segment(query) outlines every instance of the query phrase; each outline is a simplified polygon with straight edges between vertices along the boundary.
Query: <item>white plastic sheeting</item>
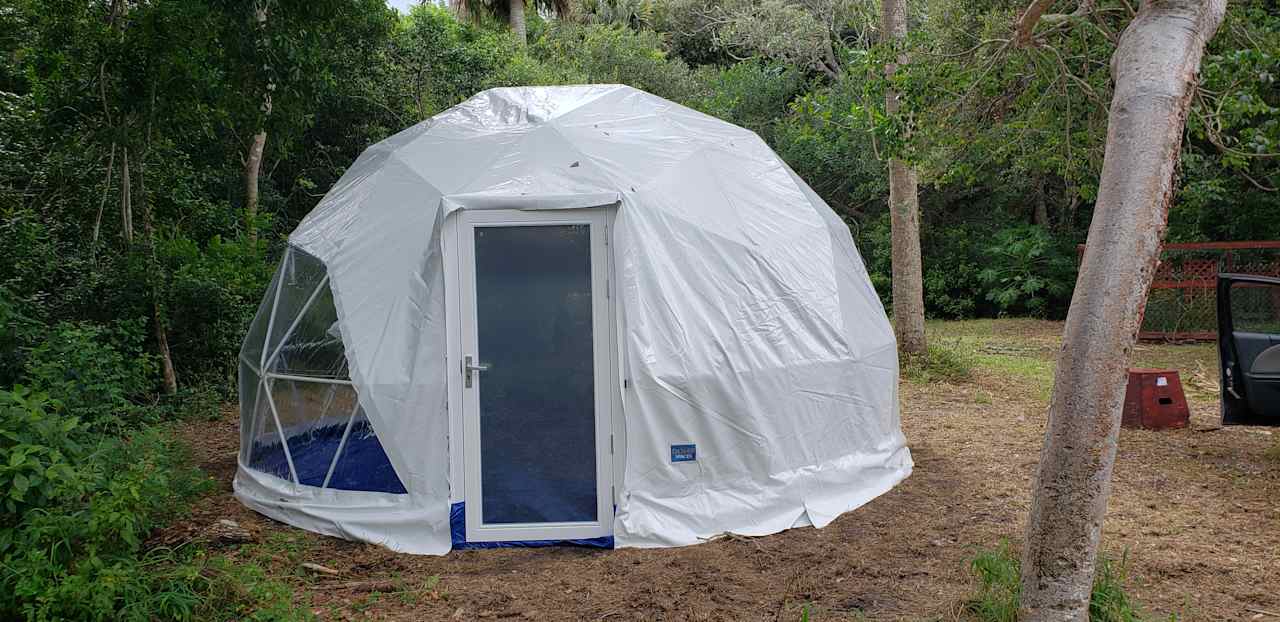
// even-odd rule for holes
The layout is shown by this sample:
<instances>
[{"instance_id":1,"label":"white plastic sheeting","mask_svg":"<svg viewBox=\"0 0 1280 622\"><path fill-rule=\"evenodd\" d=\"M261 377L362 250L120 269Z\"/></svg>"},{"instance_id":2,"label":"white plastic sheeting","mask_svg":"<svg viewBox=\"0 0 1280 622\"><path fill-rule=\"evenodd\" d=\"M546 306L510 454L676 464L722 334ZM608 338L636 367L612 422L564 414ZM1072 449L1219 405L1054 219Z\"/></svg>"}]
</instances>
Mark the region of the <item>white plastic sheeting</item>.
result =
<instances>
[{"instance_id":1,"label":"white plastic sheeting","mask_svg":"<svg viewBox=\"0 0 1280 622\"><path fill-rule=\"evenodd\" d=\"M675 546L695 543L728 532L757 536L808 523L819 527L881 494L909 475L913 464L898 422L896 348L890 325L844 222L753 133L627 86L599 85L492 89L367 149L290 237L291 250L264 301L242 351L243 449L235 485L238 499L269 516L318 532L383 544L400 551L440 554L450 551L449 509L460 497L461 474L450 472L444 279L441 234L450 213L476 209L568 209L615 205L618 211L611 234L622 327L619 350L628 383L622 394L626 457L613 527L616 546ZM404 493L385 481L343 489L298 471L317 468L262 459L255 468L253 448L311 442L317 431L348 428L378 440ZM284 382L320 384L348 379L359 404L338 396L323 415L326 393L281 390ZM273 354L300 315L311 338L291 356ZM697 460L672 463L671 445L696 443ZM340 456L328 459L324 471L341 470ZM339 361L330 355L336 343L346 355ZM321 328L329 309L337 322Z\"/></svg>"}]
</instances>

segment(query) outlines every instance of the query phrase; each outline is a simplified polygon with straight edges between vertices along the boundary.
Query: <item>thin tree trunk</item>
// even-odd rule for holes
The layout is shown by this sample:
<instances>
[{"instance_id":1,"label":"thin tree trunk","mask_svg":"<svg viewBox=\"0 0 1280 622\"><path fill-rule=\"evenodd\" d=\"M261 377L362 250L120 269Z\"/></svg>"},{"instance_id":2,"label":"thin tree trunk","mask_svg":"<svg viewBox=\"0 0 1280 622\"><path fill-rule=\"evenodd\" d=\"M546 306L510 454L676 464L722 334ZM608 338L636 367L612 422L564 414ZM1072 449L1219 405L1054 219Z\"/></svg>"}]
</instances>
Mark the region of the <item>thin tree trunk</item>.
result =
<instances>
[{"instance_id":1,"label":"thin tree trunk","mask_svg":"<svg viewBox=\"0 0 1280 622\"><path fill-rule=\"evenodd\" d=\"M96 249L99 239L102 219L110 188L112 176L114 169L115 157L117 145L113 140L111 147L103 188L103 192L93 226L91 238L91 261L96 264Z\"/></svg>"},{"instance_id":2,"label":"thin tree trunk","mask_svg":"<svg viewBox=\"0 0 1280 622\"><path fill-rule=\"evenodd\" d=\"M251 241L257 241L257 220L259 205L259 181L262 159L267 138L266 119L270 117L273 108L272 93L275 87L271 74L270 58L263 51L264 57L260 59L267 75L267 83L262 92L262 101L260 105L262 116L258 121L259 126L253 137L245 162L244 182L245 186L245 225L247 238ZM254 18L259 50L266 50L269 45L269 38L267 33L268 17L267 0L258 0L254 5Z\"/></svg>"},{"instance_id":3,"label":"thin tree trunk","mask_svg":"<svg viewBox=\"0 0 1280 622\"><path fill-rule=\"evenodd\" d=\"M889 204L891 216L892 284L894 327L900 351L907 354L923 354L927 349L925 334L918 195L916 172L907 162L893 157L889 164ZM900 43L907 37L906 0L882 0L882 35L885 42ZM886 111L891 115L897 113L900 107L900 95L894 91L886 93ZM897 63L890 63L886 68L886 74L891 75L896 71ZM907 60L900 54L898 64Z\"/></svg>"},{"instance_id":4,"label":"thin tree trunk","mask_svg":"<svg viewBox=\"0 0 1280 622\"><path fill-rule=\"evenodd\" d=\"M1048 229L1050 225L1047 203L1046 190L1046 185L1044 177L1038 177L1036 185L1036 197L1032 219L1034 224L1043 228Z\"/></svg>"},{"instance_id":5,"label":"thin tree trunk","mask_svg":"<svg viewBox=\"0 0 1280 622\"><path fill-rule=\"evenodd\" d=\"M246 234L249 240L256 241L257 237L256 225L257 221L259 200L259 178L263 153L267 137L266 130L260 130L253 138L245 163L244 179L245 183L245 211L244 215Z\"/></svg>"},{"instance_id":6,"label":"thin tree trunk","mask_svg":"<svg viewBox=\"0 0 1280 622\"><path fill-rule=\"evenodd\" d=\"M521 45L526 45L527 37L527 33L525 17L525 7L524 0L509 0L509 22L512 30Z\"/></svg>"},{"instance_id":7,"label":"thin tree trunk","mask_svg":"<svg viewBox=\"0 0 1280 622\"><path fill-rule=\"evenodd\" d=\"M132 188L129 158L129 150L126 146L122 152L121 197L120 201L122 222L122 233L126 246L132 245L133 240L132 215Z\"/></svg>"},{"instance_id":8,"label":"thin tree trunk","mask_svg":"<svg viewBox=\"0 0 1280 622\"><path fill-rule=\"evenodd\" d=\"M1058 357L1044 446L1034 487L1022 562L1021 619L1025 622L1085 622L1114 461L1129 356L1136 339L1166 223L1187 111L1205 45L1217 30L1225 11L1225 0L1146 0L1123 34L1112 60L1115 90L1109 116L1108 135L1097 201L1079 276L1065 326L1063 347Z\"/></svg>"},{"instance_id":9,"label":"thin tree trunk","mask_svg":"<svg viewBox=\"0 0 1280 622\"><path fill-rule=\"evenodd\" d=\"M147 253L147 276L151 296L153 333L157 346L157 352L161 360L164 391L169 395L176 394L178 386L176 372L170 350L164 318L161 312L159 280L159 266L156 258L154 226L149 196L146 191L145 155L138 165L139 189L139 196L141 200L144 240Z\"/></svg>"}]
</instances>

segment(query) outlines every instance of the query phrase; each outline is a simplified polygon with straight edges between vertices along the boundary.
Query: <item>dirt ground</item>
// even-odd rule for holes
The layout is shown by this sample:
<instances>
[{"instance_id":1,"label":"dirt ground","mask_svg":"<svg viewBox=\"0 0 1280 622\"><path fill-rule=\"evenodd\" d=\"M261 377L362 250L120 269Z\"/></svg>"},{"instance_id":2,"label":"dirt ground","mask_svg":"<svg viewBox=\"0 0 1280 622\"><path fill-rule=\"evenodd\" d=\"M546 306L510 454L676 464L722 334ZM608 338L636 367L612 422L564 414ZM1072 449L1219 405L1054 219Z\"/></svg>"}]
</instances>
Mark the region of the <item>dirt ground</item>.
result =
<instances>
[{"instance_id":1,"label":"dirt ground","mask_svg":"<svg viewBox=\"0 0 1280 622\"><path fill-rule=\"evenodd\" d=\"M199 504L193 517L173 529L197 533L223 517L238 521L253 533L257 544L227 548L223 554L258 564L295 585L297 597L323 619L460 620L497 618L525 620L800 620L807 605L810 620L957 620L973 584L967 563L978 549L996 546L1003 538L1019 545L1040 445L1060 323L1026 320L937 323L930 326L933 341L963 353L974 365L973 378L959 384L902 382L902 421L916 465L914 474L899 487L822 529L804 528L760 538L730 538L680 549L603 551L569 548L464 551L441 557L414 556L311 534L264 518L240 506L229 494L239 431L234 407L220 421L192 423L184 428L203 468L219 481L219 489ZM1129 590L1152 619L1280 621L1280 600L1280 462L1263 455L1280 440L1280 429L1218 427L1214 345L1142 345L1135 351L1135 366L1169 366L1180 370L1193 413L1191 427L1176 431L1123 431L1103 542L1108 556L1127 561ZM302 561L337 569L335 577L301 569Z\"/></svg>"}]
</instances>

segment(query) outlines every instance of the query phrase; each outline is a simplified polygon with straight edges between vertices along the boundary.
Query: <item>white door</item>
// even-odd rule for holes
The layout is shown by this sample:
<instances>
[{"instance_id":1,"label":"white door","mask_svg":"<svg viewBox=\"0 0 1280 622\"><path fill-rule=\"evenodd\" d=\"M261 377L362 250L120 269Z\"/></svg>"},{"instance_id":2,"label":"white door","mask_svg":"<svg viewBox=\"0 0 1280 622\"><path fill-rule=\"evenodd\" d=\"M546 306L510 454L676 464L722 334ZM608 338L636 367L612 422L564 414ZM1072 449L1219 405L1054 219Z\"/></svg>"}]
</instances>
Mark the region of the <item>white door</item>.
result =
<instances>
[{"instance_id":1,"label":"white door","mask_svg":"<svg viewBox=\"0 0 1280 622\"><path fill-rule=\"evenodd\" d=\"M611 534L613 513L611 449L611 301L608 294L607 213L602 209L551 211L482 210L461 212L458 225L460 363L455 380L462 383L465 456L465 511L468 542L594 538Z\"/></svg>"}]
</instances>

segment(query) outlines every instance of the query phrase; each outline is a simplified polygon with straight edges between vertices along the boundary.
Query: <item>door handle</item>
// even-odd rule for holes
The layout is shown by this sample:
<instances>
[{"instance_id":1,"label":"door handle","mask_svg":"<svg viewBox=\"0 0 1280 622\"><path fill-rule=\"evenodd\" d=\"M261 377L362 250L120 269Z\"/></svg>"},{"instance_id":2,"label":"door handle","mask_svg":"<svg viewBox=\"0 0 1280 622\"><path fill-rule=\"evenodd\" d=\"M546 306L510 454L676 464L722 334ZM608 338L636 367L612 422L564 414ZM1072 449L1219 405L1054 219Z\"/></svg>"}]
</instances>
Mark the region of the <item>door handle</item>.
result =
<instances>
[{"instance_id":1,"label":"door handle","mask_svg":"<svg viewBox=\"0 0 1280 622\"><path fill-rule=\"evenodd\" d=\"M464 384L464 388L472 388L473 384L473 374L480 372L490 370L490 365L482 363L473 364L473 356L467 354L464 358L463 366Z\"/></svg>"}]
</instances>

